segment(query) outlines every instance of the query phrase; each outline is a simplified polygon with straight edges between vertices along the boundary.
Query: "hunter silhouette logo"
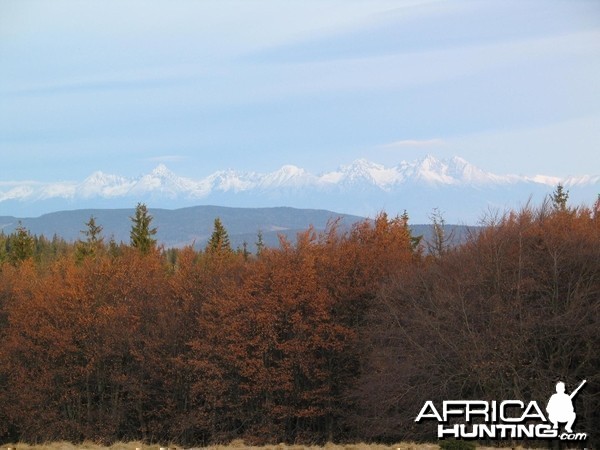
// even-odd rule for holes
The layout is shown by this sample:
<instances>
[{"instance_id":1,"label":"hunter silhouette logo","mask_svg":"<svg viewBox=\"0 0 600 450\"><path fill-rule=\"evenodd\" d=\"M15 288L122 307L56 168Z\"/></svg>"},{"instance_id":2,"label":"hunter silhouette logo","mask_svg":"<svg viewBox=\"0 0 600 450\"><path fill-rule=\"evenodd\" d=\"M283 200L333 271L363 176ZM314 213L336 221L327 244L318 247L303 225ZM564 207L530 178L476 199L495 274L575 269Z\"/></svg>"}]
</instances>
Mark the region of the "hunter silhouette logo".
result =
<instances>
[{"instance_id":1,"label":"hunter silhouette logo","mask_svg":"<svg viewBox=\"0 0 600 450\"><path fill-rule=\"evenodd\" d=\"M565 392L565 384L559 381L556 385L556 393L551 396L546 409L548 413L548 418L553 424L553 429L558 429L558 422L562 423L566 422L565 431L572 434L572 427L576 417L572 401L575 396L587 381L583 380L579 386L568 396Z\"/></svg>"},{"instance_id":2,"label":"hunter silhouette logo","mask_svg":"<svg viewBox=\"0 0 600 450\"><path fill-rule=\"evenodd\" d=\"M575 390L570 394L565 393L565 382L556 383L556 393L551 396L546 407L546 415L535 400L524 402L516 399L498 401L470 400L447 400L442 402L441 408L437 408L432 400L426 401L414 422L425 420L434 420L438 423L437 434L439 439L451 438L460 439L558 439L564 441L581 441L587 439L587 432L573 432L572 428L577 416L573 404L574 398L587 381L583 380ZM565 424L563 433L559 431L560 424Z\"/></svg>"}]
</instances>

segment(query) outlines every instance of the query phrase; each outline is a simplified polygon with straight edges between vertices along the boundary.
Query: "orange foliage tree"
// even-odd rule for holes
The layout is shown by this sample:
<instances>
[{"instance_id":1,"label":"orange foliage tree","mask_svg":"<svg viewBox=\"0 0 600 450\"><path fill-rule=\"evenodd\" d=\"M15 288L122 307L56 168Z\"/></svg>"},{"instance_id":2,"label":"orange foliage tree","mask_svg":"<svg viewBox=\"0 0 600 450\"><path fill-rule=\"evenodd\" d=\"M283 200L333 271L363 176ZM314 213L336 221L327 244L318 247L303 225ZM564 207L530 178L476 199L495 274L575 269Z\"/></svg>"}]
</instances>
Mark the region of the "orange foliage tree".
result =
<instances>
[{"instance_id":1,"label":"orange foliage tree","mask_svg":"<svg viewBox=\"0 0 600 450\"><path fill-rule=\"evenodd\" d=\"M558 209L545 206L538 209L526 209L489 223L462 245L448 251L440 258L430 258L422 268L414 267L412 274L382 288L370 316L370 326L364 328L366 342L371 350L358 389L360 394L359 419L353 423L379 438L433 439L436 431L423 423L415 424L414 419L426 400L473 399L501 400L508 399L535 400L544 405L559 379L573 387L586 378L589 384L577 397L578 426L598 440L599 416L593 401L597 396L600 339L598 335L600 310L600 222L588 209Z\"/></svg>"},{"instance_id":2,"label":"orange foliage tree","mask_svg":"<svg viewBox=\"0 0 600 450\"><path fill-rule=\"evenodd\" d=\"M227 244L199 251L189 248L165 251L152 245L146 248L97 242L92 253L63 243L53 256L0 262L0 440L36 442L61 439L109 442L132 439L187 444L204 444L242 438L250 442L318 442L357 439L387 440L432 438L431 430L413 420L424 401L463 398L545 400L558 378L572 385L585 377L589 382L577 397L578 425L596 438L600 423L594 400L598 395L598 329L600 281L600 219L590 210L547 207L512 213L488 224L461 245L431 255L425 254L410 230L406 216L391 218L384 214L343 231L334 220L323 233L308 228L293 244L282 238L280 248L262 248L258 256L232 250Z\"/></svg>"}]
</instances>

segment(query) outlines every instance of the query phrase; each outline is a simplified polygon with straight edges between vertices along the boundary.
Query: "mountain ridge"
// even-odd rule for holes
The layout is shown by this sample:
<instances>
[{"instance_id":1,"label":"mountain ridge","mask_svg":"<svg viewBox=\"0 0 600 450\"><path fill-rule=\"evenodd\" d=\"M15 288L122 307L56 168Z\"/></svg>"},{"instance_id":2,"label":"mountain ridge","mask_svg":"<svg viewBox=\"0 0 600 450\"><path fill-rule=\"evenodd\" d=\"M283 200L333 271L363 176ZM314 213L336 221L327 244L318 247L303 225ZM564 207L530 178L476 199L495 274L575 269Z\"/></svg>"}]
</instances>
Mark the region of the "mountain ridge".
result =
<instances>
[{"instance_id":1,"label":"mountain ridge","mask_svg":"<svg viewBox=\"0 0 600 450\"><path fill-rule=\"evenodd\" d=\"M218 217L227 229L234 247L241 247L245 241L250 249L254 248L258 233L262 233L266 245L277 246L281 235L294 242L297 233L307 230L311 226L318 231L325 230L331 220L338 220L341 227L345 229L366 218L326 210L310 209L301 209L286 207L262 208L238 208L206 205L174 209L150 208L149 213L153 218L152 225L158 229L156 237L160 244L169 247L181 247L187 245L195 245L201 247L205 244L213 231L214 219ZM134 208L118 208L116 209L82 209L66 211L58 211L31 218L22 218L10 216L0 216L0 232L7 234L13 232L18 225L23 226L33 234L50 238L55 234L69 241L74 241L82 237L81 231L85 229L85 224L93 215L97 224L103 227L103 235L107 239L114 238L116 242L128 242Z\"/></svg>"},{"instance_id":2,"label":"mountain ridge","mask_svg":"<svg viewBox=\"0 0 600 450\"><path fill-rule=\"evenodd\" d=\"M217 171L198 179L177 175L164 164L159 164L151 172L135 177L128 177L96 171L80 182L68 181L44 183L28 181L18 182L1 182L0 187L0 214L8 211L28 215L35 210L46 212L62 209L78 209L88 207L126 207L142 201L154 207L180 207L197 205L199 201L230 206L269 207L286 205L298 208L335 209L362 216L372 216L384 208L394 214L406 209L420 221L425 221L428 211L451 203L450 219L455 222L462 220L472 222L476 214L490 207L511 208L533 196L545 196L559 183L574 190L574 201L594 201L593 193L600 188L600 176L584 175L561 178L549 175L524 176L520 175L499 175L481 169L458 156L441 160L429 154L424 158L410 162L404 161L389 167L364 159L358 159L335 170L316 174L294 165L285 165L274 171L264 173L229 169Z\"/></svg>"},{"instance_id":3,"label":"mountain ridge","mask_svg":"<svg viewBox=\"0 0 600 450\"><path fill-rule=\"evenodd\" d=\"M295 242L298 234L306 231L310 228L317 232L324 231L334 220L341 231L348 231L354 224L368 219L363 217L318 209L303 209L287 207L257 208L241 208L204 205L177 209L149 208L149 214L153 217L152 226L157 228L156 236L158 243L166 248L180 248L184 246L191 245L198 249L204 248L214 228L214 219L219 218L227 230L233 249L247 247L248 251L255 252L259 232L261 233L264 244L271 247L278 247L282 237L291 242ZM31 218L21 218L10 216L0 216L0 233L8 234L14 232L18 226L22 226L34 235L50 238L56 235L70 242L84 238L85 223L93 216L97 224L103 228L101 235L105 238L105 242L113 238L117 242L129 242L129 233L136 208L120 208L116 209L82 209L66 211L58 211ZM453 242L461 242L474 227L448 224L445 231L453 237ZM427 240L433 236L432 224L409 224L414 236L423 236Z\"/></svg>"}]
</instances>

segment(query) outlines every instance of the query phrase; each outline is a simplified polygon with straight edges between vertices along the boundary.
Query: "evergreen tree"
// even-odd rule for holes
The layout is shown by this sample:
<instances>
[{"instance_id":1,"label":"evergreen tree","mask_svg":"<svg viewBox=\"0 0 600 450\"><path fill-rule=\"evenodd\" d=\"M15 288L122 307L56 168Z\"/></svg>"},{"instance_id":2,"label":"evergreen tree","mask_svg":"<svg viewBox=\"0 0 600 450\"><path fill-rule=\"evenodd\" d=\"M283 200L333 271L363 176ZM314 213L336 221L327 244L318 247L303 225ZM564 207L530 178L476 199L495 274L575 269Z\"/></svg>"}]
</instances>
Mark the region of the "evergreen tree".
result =
<instances>
[{"instance_id":1,"label":"evergreen tree","mask_svg":"<svg viewBox=\"0 0 600 450\"><path fill-rule=\"evenodd\" d=\"M88 228L79 232L85 236L85 240L79 239L76 244L76 251L77 259L80 260L88 256L93 256L97 254L98 250L102 247L104 238L101 235L103 227L96 224L96 220L92 214L88 222L84 223Z\"/></svg>"},{"instance_id":2,"label":"evergreen tree","mask_svg":"<svg viewBox=\"0 0 600 450\"><path fill-rule=\"evenodd\" d=\"M563 185L559 183L554 191L551 195L551 201L553 206L555 210L560 211L567 211L567 203L569 195L569 191L564 189Z\"/></svg>"},{"instance_id":3,"label":"evergreen tree","mask_svg":"<svg viewBox=\"0 0 600 450\"><path fill-rule=\"evenodd\" d=\"M405 209L400 218L407 233L408 234L413 251L417 250L423 237L423 235L413 236L412 231L408 225L409 221L409 215Z\"/></svg>"},{"instance_id":4,"label":"evergreen tree","mask_svg":"<svg viewBox=\"0 0 600 450\"><path fill-rule=\"evenodd\" d=\"M146 205L142 203L138 203L135 212L135 216L131 218L133 224L132 225L130 233L130 239L132 247L136 248L145 254L155 247L157 241L152 236L156 235L157 229L155 228L151 228L150 225L153 218L148 212Z\"/></svg>"},{"instance_id":5,"label":"evergreen tree","mask_svg":"<svg viewBox=\"0 0 600 450\"><path fill-rule=\"evenodd\" d=\"M170 269L174 271L176 269L179 257L179 252L181 251L177 248L169 248L164 251L164 255L168 264Z\"/></svg>"},{"instance_id":6,"label":"evergreen tree","mask_svg":"<svg viewBox=\"0 0 600 450\"><path fill-rule=\"evenodd\" d=\"M33 256L35 243L33 237L27 229L20 222L14 233L10 237L9 244L10 248L8 253L10 263L16 264Z\"/></svg>"},{"instance_id":7,"label":"evergreen tree","mask_svg":"<svg viewBox=\"0 0 600 450\"><path fill-rule=\"evenodd\" d=\"M210 239L207 244L207 250L213 253L230 252L231 250L231 246L228 234L219 217L217 217L214 222L214 227L213 232Z\"/></svg>"},{"instance_id":8,"label":"evergreen tree","mask_svg":"<svg viewBox=\"0 0 600 450\"><path fill-rule=\"evenodd\" d=\"M0 231L0 264L8 259L9 237L5 235L3 231Z\"/></svg>"},{"instance_id":9,"label":"evergreen tree","mask_svg":"<svg viewBox=\"0 0 600 450\"><path fill-rule=\"evenodd\" d=\"M259 230L257 235L256 248L256 256L260 256L265 247L262 230Z\"/></svg>"},{"instance_id":10,"label":"evergreen tree","mask_svg":"<svg viewBox=\"0 0 600 450\"><path fill-rule=\"evenodd\" d=\"M115 258L121 255L121 247L116 241L113 234L110 239L108 245L108 254L113 258Z\"/></svg>"}]
</instances>

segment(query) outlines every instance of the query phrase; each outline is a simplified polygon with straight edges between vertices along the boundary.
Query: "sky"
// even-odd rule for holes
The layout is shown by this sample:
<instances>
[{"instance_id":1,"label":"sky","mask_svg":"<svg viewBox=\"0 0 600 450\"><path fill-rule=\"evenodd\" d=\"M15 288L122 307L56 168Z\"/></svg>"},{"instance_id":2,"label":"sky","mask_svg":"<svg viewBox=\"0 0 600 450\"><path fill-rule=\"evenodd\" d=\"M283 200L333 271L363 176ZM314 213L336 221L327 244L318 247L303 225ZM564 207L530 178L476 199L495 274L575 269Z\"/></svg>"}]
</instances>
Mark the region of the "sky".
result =
<instances>
[{"instance_id":1,"label":"sky","mask_svg":"<svg viewBox=\"0 0 600 450\"><path fill-rule=\"evenodd\" d=\"M600 173L600 1L568 0L436 1L426 0L288 0L284 1L230 0L0 0L0 181L79 181L98 170L130 177L142 175L162 162L178 175L199 178L221 169L269 172L291 163L314 173L327 172L362 157L388 166L432 155L441 158L460 156L484 170L504 174L569 176Z\"/></svg>"}]
</instances>

